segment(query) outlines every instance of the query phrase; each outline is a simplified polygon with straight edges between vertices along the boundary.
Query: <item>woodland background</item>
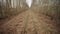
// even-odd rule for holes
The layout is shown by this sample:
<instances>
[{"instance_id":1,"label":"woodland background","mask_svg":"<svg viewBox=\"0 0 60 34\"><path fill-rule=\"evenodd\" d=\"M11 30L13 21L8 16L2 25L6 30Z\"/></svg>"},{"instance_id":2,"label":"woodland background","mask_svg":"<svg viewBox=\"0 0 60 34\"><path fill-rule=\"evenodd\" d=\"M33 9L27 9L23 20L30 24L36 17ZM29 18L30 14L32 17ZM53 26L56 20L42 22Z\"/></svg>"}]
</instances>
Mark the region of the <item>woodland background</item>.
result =
<instances>
[{"instance_id":1,"label":"woodland background","mask_svg":"<svg viewBox=\"0 0 60 34\"><path fill-rule=\"evenodd\" d=\"M29 8L26 2L26 0L0 0L0 18L4 18L17 15L18 14L25 11L29 9L32 9L36 11L39 13L41 13L52 18L58 22L59 24L60 18L60 0L32 0L32 6ZM33 8L34 8L35 9L33 9Z\"/></svg>"}]
</instances>

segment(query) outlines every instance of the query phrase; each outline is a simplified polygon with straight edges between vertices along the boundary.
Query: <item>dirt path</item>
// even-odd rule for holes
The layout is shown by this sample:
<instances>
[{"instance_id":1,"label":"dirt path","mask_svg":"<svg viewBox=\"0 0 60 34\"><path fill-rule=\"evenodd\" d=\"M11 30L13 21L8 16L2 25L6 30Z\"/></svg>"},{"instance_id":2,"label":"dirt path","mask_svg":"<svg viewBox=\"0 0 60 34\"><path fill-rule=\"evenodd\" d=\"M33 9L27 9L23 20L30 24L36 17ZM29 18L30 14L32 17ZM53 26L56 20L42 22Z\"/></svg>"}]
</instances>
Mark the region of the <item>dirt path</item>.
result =
<instances>
[{"instance_id":1,"label":"dirt path","mask_svg":"<svg viewBox=\"0 0 60 34\"><path fill-rule=\"evenodd\" d=\"M13 18L11 19L13 20L10 20L5 24L2 26L1 26L0 30L1 30L0 34L59 34L57 29L56 24L51 24L54 23L52 20L49 20L51 19L41 14L39 14L31 10L28 10L20 14Z\"/></svg>"}]
</instances>

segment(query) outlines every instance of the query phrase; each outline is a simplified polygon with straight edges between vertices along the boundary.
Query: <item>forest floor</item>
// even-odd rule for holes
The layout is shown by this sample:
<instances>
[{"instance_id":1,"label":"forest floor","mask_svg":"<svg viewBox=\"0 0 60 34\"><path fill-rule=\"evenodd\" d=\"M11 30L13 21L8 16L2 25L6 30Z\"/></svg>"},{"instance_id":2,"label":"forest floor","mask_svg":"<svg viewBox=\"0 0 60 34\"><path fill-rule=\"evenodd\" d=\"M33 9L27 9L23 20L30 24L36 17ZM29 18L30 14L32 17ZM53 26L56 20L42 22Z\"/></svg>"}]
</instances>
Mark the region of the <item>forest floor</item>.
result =
<instances>
[{"instance_id":1,"label":"forest floor","mask_svg":"<svg viewBox=\"0 0 60 34\"><path fill-rule=\"evenodd\" d=\"M7 21L6 22L6 23L0 26L0 34L60 34L59 30L60 32L60 29L55 25L57 25L54 20L51 20L50 17L46 16L42 14L40 14L36 12L34 12L34 11L30 9L26 11L19 14L13 18Z\"/></svg>"}]
</instances>

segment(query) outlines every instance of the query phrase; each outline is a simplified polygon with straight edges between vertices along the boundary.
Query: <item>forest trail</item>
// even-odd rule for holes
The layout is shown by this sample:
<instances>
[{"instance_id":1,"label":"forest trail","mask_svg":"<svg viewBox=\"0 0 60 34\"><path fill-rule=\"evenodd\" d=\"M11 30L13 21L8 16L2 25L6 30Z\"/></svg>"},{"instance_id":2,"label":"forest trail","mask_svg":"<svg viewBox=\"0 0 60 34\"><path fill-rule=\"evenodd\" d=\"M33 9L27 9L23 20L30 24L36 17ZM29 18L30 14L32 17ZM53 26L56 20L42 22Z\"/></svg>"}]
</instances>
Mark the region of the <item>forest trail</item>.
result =
<instances>
[{"instance_id":1,"label":"forest trail","mask_svg":"<svg viewBox=\"0 0 60 34\"><path fill-rule=\"evenodd\" d=\"M24 12L23 12L15 17L8 21L7 20L7 24L6 22L3 26L1 26L0 30L1 30L0 34L59 34L56 26L56 22L54 25L54 21L50 20L50 18L42 14L37 13L30 9L26 11Z\"/></svg>"}]
</instances>

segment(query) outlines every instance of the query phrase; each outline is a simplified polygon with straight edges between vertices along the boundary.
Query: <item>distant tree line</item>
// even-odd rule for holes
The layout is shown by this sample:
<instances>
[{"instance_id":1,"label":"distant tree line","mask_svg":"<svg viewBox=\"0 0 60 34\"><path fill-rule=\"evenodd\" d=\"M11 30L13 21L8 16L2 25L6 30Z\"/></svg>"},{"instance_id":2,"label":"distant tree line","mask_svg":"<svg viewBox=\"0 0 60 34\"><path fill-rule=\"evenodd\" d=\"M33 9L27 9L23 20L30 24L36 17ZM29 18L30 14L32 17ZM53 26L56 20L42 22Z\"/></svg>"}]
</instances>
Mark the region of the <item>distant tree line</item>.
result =
<instances>
[{"instance_id":1,"label":"distant tree line","mask_svg":"<svg viewBox=\"0 0 60 34\"><path fill-rule=\"evenodd\" d=\"M41 13L50 17L53 19L55 19L58 23L60 20L60 0L33 0L32 8L33 6L34 8L35 9L31 8L34 10L38 12L39 13Z\"/></svg>"},{"instance_id":2,"label":"distant tree line","mask_svg":"<svg viewBox=\"0 0 60 34\"><path fill-rule=\"evenodd\" d=\"M6 16L7 13L7 15L11 14L15 14L22 11L27 9L28 7L26 3L26 0L0 0L0 8L1 6L0 11L0 17Z\"/></svg>"}]
</instances>

